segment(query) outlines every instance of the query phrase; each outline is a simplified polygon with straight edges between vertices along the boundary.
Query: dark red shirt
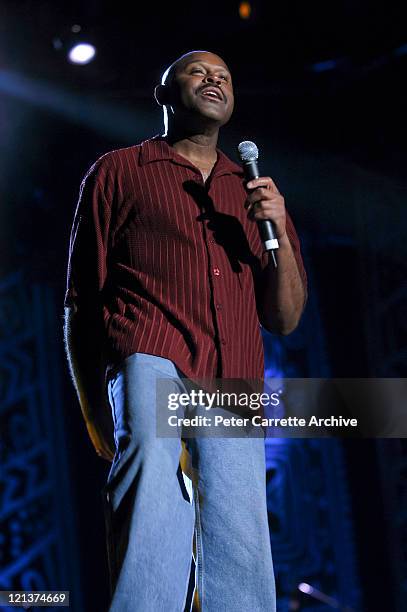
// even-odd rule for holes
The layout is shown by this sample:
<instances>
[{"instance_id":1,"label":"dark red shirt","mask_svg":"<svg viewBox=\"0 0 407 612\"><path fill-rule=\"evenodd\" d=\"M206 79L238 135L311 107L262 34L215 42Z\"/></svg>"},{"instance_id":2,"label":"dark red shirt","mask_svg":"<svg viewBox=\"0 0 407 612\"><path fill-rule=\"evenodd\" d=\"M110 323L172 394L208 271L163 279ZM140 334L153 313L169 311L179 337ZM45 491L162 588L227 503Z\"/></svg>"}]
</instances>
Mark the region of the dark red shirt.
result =
<instances>
[{"instance_id":1,"label":"dark red shirt","mask_svg":"<svg viewBox=\"0 0 407 612\"><path fill-rule=\"evenodd\" d=\"M102 308L106 346L109 363L114 365L135 352L143 352L171 359L185 375L192 379L215 377L261 379L264 374L263 345L255 298L255 282L259 272L267 263L255 223L249 220L244 205L246 197L241 168L220 151L211 175L205 185L198 168L181 156L161 137L155 137L140 144L108 153L96 161L83 180L71 232L65 306L76 305L84 309ZM291 220L287 215L287 231L305 287L306 279L298 238Z\"/></svg>"}]
</instances>

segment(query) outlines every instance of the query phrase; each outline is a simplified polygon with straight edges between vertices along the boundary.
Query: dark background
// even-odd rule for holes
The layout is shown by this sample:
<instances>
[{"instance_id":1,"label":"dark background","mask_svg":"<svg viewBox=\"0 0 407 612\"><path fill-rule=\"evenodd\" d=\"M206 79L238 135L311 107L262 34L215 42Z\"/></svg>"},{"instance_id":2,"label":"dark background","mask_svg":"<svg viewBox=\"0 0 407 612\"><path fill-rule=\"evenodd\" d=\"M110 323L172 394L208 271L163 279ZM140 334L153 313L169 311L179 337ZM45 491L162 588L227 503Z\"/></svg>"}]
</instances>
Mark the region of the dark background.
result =
<instances>
[{"instance_id":1,"label":"dark background","mask_svg":"<svg viewBox=\"0 0 407 612\"><path fill-rule=\"evenodd\" d=\"M69 235L81 179L91 164L106 151L133 144L162 131L162 116L151 94L165 68L182 53L194 49L212 50L222 56L231 68L236 89L236 110L231 122L222 132L220 145L233 159L240 140L254 140L260 148L262 170L275 179L300 234L310 285L310 300L301 327L288 340L265 336L267 363L271 370L277 362L284 373L307 377L403 377L407 359L405 306L406 302L406 99L407 33L401 3L389 2L253 2L250 19L239 18L239 2L173 3L134 3L131 9L114 2L2 2L0 20L0 275L5 293L17 273L22 291L40 288L44 328L38 335L48 359L58 364L57 404L52 406L49 417L61 422L60 434L63 456L64 484L51 484L52 494L64 486L71 523L65 535L75 541L64 577L73 582L80 576L82 592L75 605L78 610L102 610L107 601L107 574L99 493L109 466L93 455L65 363L62 339L63 302ZM400 441L347 440L341 444L352 529L353 555L360 591L359 610L402 611L406 602L404 541L406 518L404 483L405 447ZM95 60L86 66L71 65L66 58L67 48L76 39L94 43L98 51ZM16 337L10 333L10 300L4 299L1 323L4 363ZM6 387L12 367L5 367L2 379ZM75 35L70 28L79 23L82 32ZM9 531L11 514L6 515L4 526ZM8 411L16 396L4 404ZM4 432L10 419L4 415ZM9 474L6 460L2 475Z\"/></svg>"}]
</instances>

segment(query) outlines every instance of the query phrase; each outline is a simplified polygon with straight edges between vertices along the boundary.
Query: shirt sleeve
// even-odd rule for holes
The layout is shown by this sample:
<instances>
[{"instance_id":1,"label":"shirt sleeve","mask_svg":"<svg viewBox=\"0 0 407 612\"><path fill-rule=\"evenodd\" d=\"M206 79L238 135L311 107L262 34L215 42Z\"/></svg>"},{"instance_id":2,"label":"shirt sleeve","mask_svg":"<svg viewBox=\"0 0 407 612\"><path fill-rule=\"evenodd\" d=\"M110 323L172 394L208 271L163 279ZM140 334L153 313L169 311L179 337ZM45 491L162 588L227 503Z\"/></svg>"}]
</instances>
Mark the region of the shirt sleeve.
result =
<instances>
[{"instance_id":1,"label":"shirt sleeve","mask_svg":"<svg viewBox=\"0 0 407 612\"><path fill-rule=\"evenodd\" d=\"M100 299L100 294L105 284L107 273L107 259L111 221L111 208L112 192L109 188L109 171L99 159L90 169L81 183L79 197L74 216L70 237L64 306L93 307Z\"/></svg>"}]
</instances>

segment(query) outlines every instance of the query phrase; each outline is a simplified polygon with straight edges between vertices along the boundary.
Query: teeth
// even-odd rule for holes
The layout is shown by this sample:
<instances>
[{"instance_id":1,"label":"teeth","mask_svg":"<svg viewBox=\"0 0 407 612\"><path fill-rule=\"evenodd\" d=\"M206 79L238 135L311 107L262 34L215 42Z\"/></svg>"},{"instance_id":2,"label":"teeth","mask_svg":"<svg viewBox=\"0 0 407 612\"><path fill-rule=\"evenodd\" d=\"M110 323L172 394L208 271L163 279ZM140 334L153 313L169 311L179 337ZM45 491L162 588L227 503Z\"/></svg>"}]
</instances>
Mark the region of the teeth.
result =
<instances>
[{"instance_id":1,"label":"teeth","mask_svg":"<svg viewBox=\"0 0 407 612\"><path fill-rule=\"evenodd\" d=\"M219 97L217 93L212 91L205 91L204 90L203 95L208 95L216 98L219 99Z\"/></svg>"}]
</instances>

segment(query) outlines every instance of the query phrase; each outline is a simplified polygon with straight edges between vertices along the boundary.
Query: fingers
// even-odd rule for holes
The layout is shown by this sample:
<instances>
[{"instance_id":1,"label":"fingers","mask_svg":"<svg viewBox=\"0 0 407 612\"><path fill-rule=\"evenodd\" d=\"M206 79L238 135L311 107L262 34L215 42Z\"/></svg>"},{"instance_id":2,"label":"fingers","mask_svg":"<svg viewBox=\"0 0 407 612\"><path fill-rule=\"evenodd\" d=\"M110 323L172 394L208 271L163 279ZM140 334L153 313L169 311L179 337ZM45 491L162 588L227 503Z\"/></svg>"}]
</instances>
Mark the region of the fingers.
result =
<instances>
[{"instance_id":1,"label":"fingers","mask_svg":"<svg viewBox=\"0 0 407 612\"><path fill-rule=\"evenodd\" d=\"M248 182L246 188L250 190L245 203L245 207L248 212L248 219L258 221L268 219L279 221L279 217L285 215L284 199L279 192L273 180L269 177L259 177Z\"/></svg>"},{"instance_id":2,"label":"fingers","mask_svg":"<svg viewBox=\"0 0 407 612\"><path fill-rule=\"evenodd\" d=\"M286 233L286 217L285 204L283 196L273 189L262 186L258 186L248 193L245 205L247 212L248 219L254 221L271 220L275 225L275 232L277 237L280 238ZM254 185L268 179L258 179L247 183Z\"/></svg>"},{"instance_id":3,"label":"fingers","mask_svg":"<svg viewBox=\"0 0 407 612\"><path fill-rule=\"evenodd\" d=\"M256 189L260 187L263 187L274 192L278 194L280 193L276 185L271 177L260 177L256 179L253 179L246 184L246 187L251 190L252 189Z\"/></svg>"},{"instance_id":4,"label":"fingers","mask_svg":"<svg viewBox=\"0 0 407 612\"><path fill-rule=\"evenodd\" d=\"M245 207L248 213L248 217L252 219L256 217L257 219L266 218L277 216L285 216L285 211L284 200L281 195L275 194L270 197L270 192L267 197L261 194L257 195L260 191L258 188L256 191L249 195L245 203Z\"/></svg>"},{"instance_id":5,"label":"fingers","mask_svg":"<svg viewBox=\"0 0 407 612\"><path fill-rule=\"evenodd\" d=\"M100 449L96 451L99 457L100 457L110 462L110 464L113 460L114 458L114 453L113 453L109 450L104 450Z\"/></svg>"},{"instance_id":6,"label":"fingers","mask_svg":"<svg viewBox=\"0 0 407 612\"><path fill-rule=\"evenodd\" d=\"M256 221L265 220L270 220L277 224L282 228L285 227L285 214L280 207L267 206L263 206L262 207L263 203L259 203L252 207L249 211L248 215L249 219Z\"/></svg>"},{"instance_id":7,"label":"fingers","mask_svg":"<svg viewBox=\"0 0 407 612\"><path fill-rule=\"evenodd\" d=\"M109 443L104 434L99 424L95 422L88 422L86 423L89 435L91 439L92 444L95 449L96 453L102 458L110 462L112 462L114 458L115 450Z\"/></svg>"},{"instance_id":8,"label":"fingers","mask_svg":"<svg viewBox=\"0 0 407 612\"><path fill-rule=\"evenodd\" d=\"M96 452L98 456L110 462L112 462L114 458L115 453L108 447L104 446L105 447L99 447L97 448L95 447Z\"/></svg>"},{"instance_id":9,"label":"fingers","mask_svg":"<svg viewBox=\"0 0 407 612\"><path fill-rule=\"evenodd\" d=\"M278 203L281 199L281 195L271 191L265 188L259 187L247 195L246 203L245 204L245 208L249 208L249 207L257 202L266 201L274 202Z\"/></svg>"},{"instance_id":10,"label":"fingers","mask_svg":"<svg viewBox=\"0 0 407 612\"><path fill-rule=\"evenodd\" d=\"M105 459L110 462L112 462L114 458L115 453L115 449L114 449L109 445L107 441L100 437L99 438L94 445L97 453L101 458Z\"/></svg>"}]
</instances>

